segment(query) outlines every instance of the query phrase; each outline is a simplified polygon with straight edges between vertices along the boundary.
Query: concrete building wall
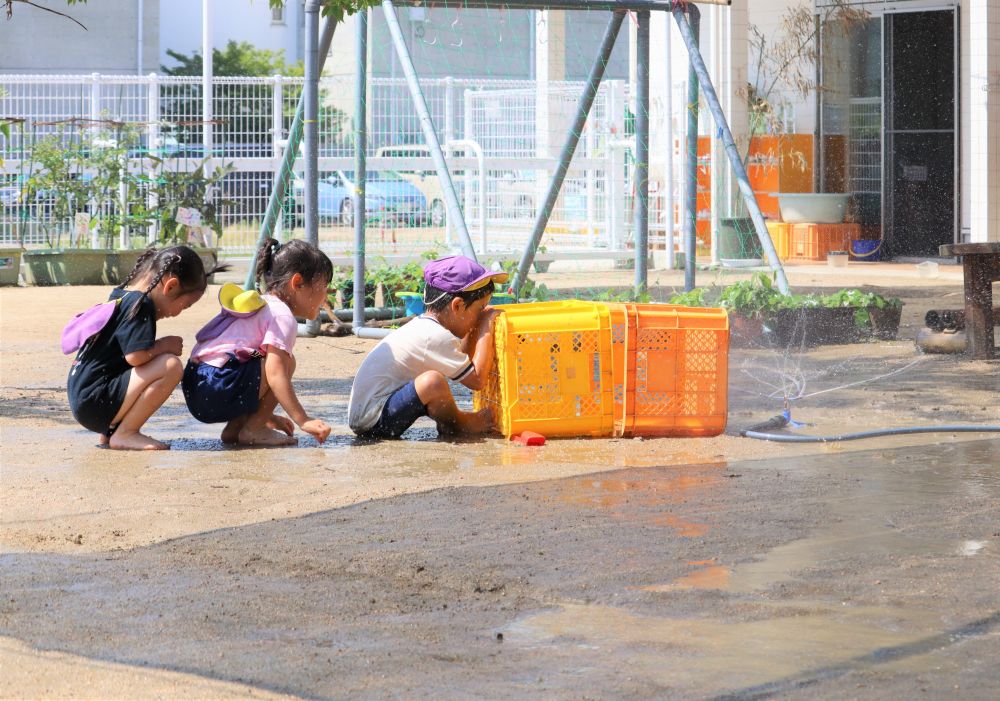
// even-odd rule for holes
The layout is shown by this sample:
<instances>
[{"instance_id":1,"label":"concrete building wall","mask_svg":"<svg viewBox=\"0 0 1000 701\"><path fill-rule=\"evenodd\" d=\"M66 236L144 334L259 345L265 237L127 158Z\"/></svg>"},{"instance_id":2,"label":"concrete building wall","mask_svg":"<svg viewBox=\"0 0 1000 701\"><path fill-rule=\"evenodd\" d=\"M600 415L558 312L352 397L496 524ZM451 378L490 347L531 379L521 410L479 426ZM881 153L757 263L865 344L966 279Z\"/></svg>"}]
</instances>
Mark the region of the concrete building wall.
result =
<instances>
[{"instance_id":1,"label":"concrete building wall","mask_svg":"<svg viewBox=\"0 0 1000 701\"><path fill-rule=\"evenodd\" d=\"M781 23L785 13L791 8L800 4L802 0L748 0L746 17L748 24L755 25L770 43L779 39L781 32ZM794 107L794 118L789 125L792 131L798 133L812 133L817 122L816 101L815 91L803 96L780 82L771 98L773 103L786 102ZM757 54L749 45L748 33L747 52L747 80L754 85L758 79L757 64Z\"/></svg>"},{"instance_id":2,"label":"concrete building wall","mask_svg":"<svg viewBox=\"0 0 1000 701\"><path fill-rule=\"evenodd\" d=\"M304 25L303 2L287 1L280 21L276 21L266 0L212 0L212 43L214 49L222 49L229 41L248 42L257 48L285 52L285 59L291 63L303 59L303 31ZM202 51L202 0L158 0L160 9L159 42L160 47L159 62L169 66L173 63L166 54L167 50L188 54Z\"/></svg>"},{"instance_id":3,"label":"concrete building wall","mask_svg":"<svg viewBox=\"0 0 1000 701\"><path fill-rule=\"evenodd\" d=\"M68 7L62 2L58 8L82 23L86 29L63 17L15 2L12 20L0 19L0 72L15 73L83 73L98 72L120 74L148 73L159 69L159 30L160 0L102 0ZM142 58L139 66L140 34L138 28L140 8L142 15L141 50Z\"/></svg>"},{"instance_id":4,"label":"concrete building wall","mask_svg":"<svg viewBox=\"0 0 1000 701\"><path fill-rule=\"evenodd\" d=\"M482 10L439 8L424 9L399 6L397 15L417 72L424 77L467 77L505 79L532 79L535 71L535 12L520 10ZM565 66L564 77L568 80L584 80L589 72L609 18L606 12L565 12L566 32L557 49L563 53ZM385 77L392 75L394 58L388 31L381 8L372 10L371 30L372 62L370 67L372 76ZM604 75L609 79L624 79L628 77L628 33L623 31ZM401 76L397 62L395 73Z\"/></svg>"},{"instance_id":5,"label":"concrete building wall","mask_svg":"<svg viewBox=\"0 0 1000 701\"><path fill-rule=\"evenodd\" d=\"M967 5L970 18L969 55L970 68L969 113L970 159L963 170L968 174L968 188L970 192L970 242L1000 241L1000 0L968 0Z\"/></svg>"}]
</instances>

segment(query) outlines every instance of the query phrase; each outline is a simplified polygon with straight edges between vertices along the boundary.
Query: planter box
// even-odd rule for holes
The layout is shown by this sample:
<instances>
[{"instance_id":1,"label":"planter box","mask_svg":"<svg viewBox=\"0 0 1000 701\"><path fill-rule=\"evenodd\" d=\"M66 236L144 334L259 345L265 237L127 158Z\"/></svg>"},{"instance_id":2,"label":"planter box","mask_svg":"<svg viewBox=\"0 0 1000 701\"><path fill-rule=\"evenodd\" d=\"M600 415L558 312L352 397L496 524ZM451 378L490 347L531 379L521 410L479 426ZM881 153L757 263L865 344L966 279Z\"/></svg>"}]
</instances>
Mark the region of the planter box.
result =
<instances>
[{"instance_id":1,"label":"planter box","mask_svg":"<svg viewBox=\"0 0 1000 701\"><path fill-rule=\"evenodd\" d=\"M812 307L808 308L780 310L765 321L768 336L773 344L786 347L852 343L859 339L859 331L855 322L855 308L851 307L828 308L824 307Z\"/></svg>"},{"instance_id":2,"label":"planter box","mask_svg":"<svg viewBox=\"0 0 1000 701\"><path fill-rule=\"evenodd\" d=\"M887 305L883 308L869 307L868 311L870 315L871 323L869 327L869 332L872 338L879 340L895 340L897 335L901 319L902 306Z\"/></svg>"},{"instance_id":3,"label":"planter box","mask_svg":"<svg viewBox=\"0 0 1000 701\"><path fill-rule=\"evenodd\" d=\"M730 315L730 345L734 347L746 348L757 347L763 344L764 328L763 318L752 318L735 315Z\"/></svg>"},{"instance_id":4,"label":"planter box","mask_svg":"<svg viewBox=\"0 0 1000 701\"><path fill-rule=\"evenodd\" d=\"M0 286L18 286L21 260L23 249L19 248L0 248Z\"/></svg>"},{"instance_id":5,"label":"planter box","mask_svg":"<svg viewBox=\"0 0 1000 701\"><path fill-rule=\"evenodd\" d=\"M65 285L102 285L115 284L115 268L116 252L108 249L53 249L49 250L25 251L23 257L25 264L25 277L27 284L42 286Z\"/></svg>"},{"instance_id":6,"label":"planter box","mask_svg":"<svg viewBox=\"0 0 1000 701\"><path fill-rule=\"evenodd\" d=\"M114 255L114 259L112 265L112 279L109 283L115 285L120 284L135 266L138 259L145 251L144 249L119 249Z\"/></svg>"}]
</instances>

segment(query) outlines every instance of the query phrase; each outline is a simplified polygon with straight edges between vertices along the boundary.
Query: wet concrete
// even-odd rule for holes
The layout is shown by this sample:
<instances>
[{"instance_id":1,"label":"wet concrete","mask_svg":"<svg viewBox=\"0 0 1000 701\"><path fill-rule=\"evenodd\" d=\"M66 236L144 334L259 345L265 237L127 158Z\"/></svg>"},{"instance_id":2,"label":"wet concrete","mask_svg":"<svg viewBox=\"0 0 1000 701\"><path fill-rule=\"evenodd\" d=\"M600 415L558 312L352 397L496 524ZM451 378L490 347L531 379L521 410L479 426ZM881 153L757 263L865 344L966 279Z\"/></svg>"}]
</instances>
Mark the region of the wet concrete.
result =
<instances>
[{"instance_id":1,"label":"wet concrete","mask_svg":"<svg viewBox=\"0 0 1000 701\"><path fill-rule=\"evenodd\" d=\"M0 557L0 635L46 650L175 672L310 698L666 698L905 698L926 690L928 697L995 698L1000 682L994 661L1000 650L1000 606L995 585L1000 557L1000 469L996 441L973 441L883 452L878 450L795 459L634 468L554 480L492 487L449 488L368 502L315 514L198 534L132 550L78 555L12 553Z\"/></svg>"}]
</instances>

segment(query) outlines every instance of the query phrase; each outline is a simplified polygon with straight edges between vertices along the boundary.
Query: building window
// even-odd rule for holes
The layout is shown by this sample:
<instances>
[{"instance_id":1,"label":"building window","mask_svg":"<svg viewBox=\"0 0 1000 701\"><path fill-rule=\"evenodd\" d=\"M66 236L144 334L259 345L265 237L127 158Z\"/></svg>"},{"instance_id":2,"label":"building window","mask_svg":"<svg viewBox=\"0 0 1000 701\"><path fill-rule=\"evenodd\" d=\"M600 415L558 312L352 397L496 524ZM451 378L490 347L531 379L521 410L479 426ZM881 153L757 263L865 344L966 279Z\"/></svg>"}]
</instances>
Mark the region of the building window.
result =
<instances>
[{"instance_id":1,"label":"building window","mask_svg":"<svg viewBox=\"0 0 1000 701\"><path fill-rule=\"evenodd\" d=\"M282 7L280 8L274 8L271 10L272 14L272 24L285 24L284 15L284 8Z\"/></svg>"}]
</instances>

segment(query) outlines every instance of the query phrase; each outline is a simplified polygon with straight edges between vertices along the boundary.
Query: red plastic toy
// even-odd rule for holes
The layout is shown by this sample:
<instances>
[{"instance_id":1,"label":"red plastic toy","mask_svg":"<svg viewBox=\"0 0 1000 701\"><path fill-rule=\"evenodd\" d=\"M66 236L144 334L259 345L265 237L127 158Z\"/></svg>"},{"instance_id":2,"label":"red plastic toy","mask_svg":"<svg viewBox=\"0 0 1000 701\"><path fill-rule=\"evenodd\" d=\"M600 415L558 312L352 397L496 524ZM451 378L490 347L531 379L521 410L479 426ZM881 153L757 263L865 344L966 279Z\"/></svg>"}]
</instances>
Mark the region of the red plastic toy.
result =
<instances>
[{"instance_id":1,"label":"red plastic toy","mask_svg":"<svg viewBox=\"0 0 1000 701\"><path fill-rule=\"evenodd\" d=\"M531 431L525 431L510 437L512 441L525 446L538 446L545 445L546 440L544 436L538 433Z\"/></svg>"}]
</instances>

